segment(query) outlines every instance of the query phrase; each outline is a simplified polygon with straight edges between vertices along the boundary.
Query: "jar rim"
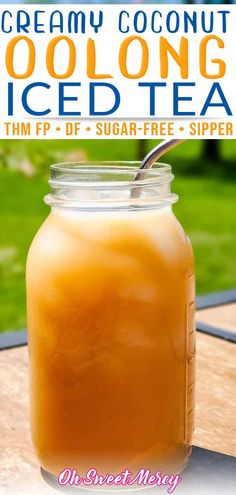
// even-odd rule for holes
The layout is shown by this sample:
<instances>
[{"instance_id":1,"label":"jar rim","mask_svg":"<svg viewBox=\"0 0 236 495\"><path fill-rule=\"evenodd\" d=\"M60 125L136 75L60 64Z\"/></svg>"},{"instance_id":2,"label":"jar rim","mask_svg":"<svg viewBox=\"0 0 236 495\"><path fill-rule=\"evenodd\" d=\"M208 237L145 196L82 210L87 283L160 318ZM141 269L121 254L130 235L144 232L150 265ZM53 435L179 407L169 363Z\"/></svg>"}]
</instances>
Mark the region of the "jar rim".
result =
<instances>
[{"instance_id":1,"label":"jar rim","mask_svg":"<svg viewBox=\"0 0 236 495\"><path fill-rule=\"evenodd\" d=\"M138 206L143 207L144 203L147 206L163 204L170 204L176 201L177 197L170 190L170 184L174 177L171 171L171 165L163 163L155 163L153 167L149 169L140 169L141 162L135 161L80 161L60 163L51 165L51 177L49 181L51 188L51 193L45 197L46 203L55 206L63 207L92 208L96 206L99 208L110 208L112 204L117 207Z\"/></svg>"},{"instance_id":2,"label":"jar rim","mask_svg":"<svg viewBox=\"0 0 236 495\"><path fill-rule=\"evenodd\" d=\"M165 163L159 162L154 163L153 167L149 169L140 169L141 162L137 161L80 161L76 162L64 162L51 165L51 177L48 183L52 186L62 185L65 187L78 187L78 182L81 187L119 187L123 185L127 185L127 181L131 187L139 185L140 182L144 186L149 184L149 181L159 184L172 181L174 177L171 171L171 166Z\"/></svg>"},{"instance_id":3,"label":"jar rim","mask_svg":"<svg viewBox=\"0 0 236 495\"><path fill-rule=\"evenodd\" d=\"M159 172L164 173L171 172L171 165L161 162L155 162L152 167L148 169L141 169L140 168L142 161L80 161L76 162L64 162L53 164L50 167L51 171L64 172L71 172L75 173L76 172L80 173L85 171L89 173L96 171L112 171L115 175L116 171L118 174L120 171L125 172L132 172L136 169L140 169L139 171L141 173L155 175Z\"/></svg>"},{"instance_id":4,"label":"jar rim","mask_svg":"<svg viewBox=\"0 0 236 495\"><path fill-rule=\"evenodd\" d=\"M81 161L60 162L51 165L50 168L51 170L66 171L64 172L75 171L79 171L84 169L88 170L91 169L91 170L100 168L103 169L110 169L114 170L119 169L123 170L125 169L130 170L134 170L135 165L138 169L142 162L137 160L132 161L120 160L109 160L105 161L99 160L83 160ZM142 171L146 171L146 173L152 172L153 170L160 169L171 171L171 165L163 162L155 162L151 168L147 169L142 169Z\"/></svg>"}]
</instances>

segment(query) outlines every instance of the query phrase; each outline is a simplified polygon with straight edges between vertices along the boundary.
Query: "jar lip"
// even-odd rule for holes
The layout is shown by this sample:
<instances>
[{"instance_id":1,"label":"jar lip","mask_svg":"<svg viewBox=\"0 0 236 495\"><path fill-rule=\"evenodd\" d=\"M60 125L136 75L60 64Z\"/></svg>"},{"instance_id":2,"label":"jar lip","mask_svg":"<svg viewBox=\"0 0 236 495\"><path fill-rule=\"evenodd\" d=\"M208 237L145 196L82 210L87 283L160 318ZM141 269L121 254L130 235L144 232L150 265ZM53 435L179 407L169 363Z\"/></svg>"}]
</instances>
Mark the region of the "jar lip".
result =
<instances>
[{"instance_id":1,"label":"jar lip","mask_svg":"<svg viewBox=\"0 0 236 495\"><path fill-rule=\"evenodd\" d=\"M171 182L174 177L171 171L171 166L168 164L156 162L152 168L148 169L140 169L141 162L135 161L93 161L81 161L79 162L68 162L55 164L51 165L51 177L48 183L53 187L57 187L63 185L63 187L78 187L113 188L130 185L130 187L136 187L140 184L144 186L155 184L161 184ZM137 179L137 172L139 177Z\"/></svg>"},{"instance_id":2,"label":"jar lip","mask_svg":"<svg viewBox=\"0 0 236 495\"><path fill-rule=\"evenodd\" d=\"M85 172L89 173L93 173L94 171L118 173L122 172L124 173L137 172L141 164L141 161L79 161L77 162L64 162L53 164L50 167L51 170L56 172L75 173ZM171 165L161 162L155 162L152 168L148 169L140 169L138 173L143 173L151 175L156 175L159 173L166 173L171 172Z\"/></svg>"},{"instance_id":3,"label":"jar lip","mask_svg":"<svg viewBox=\"0 0 236 495\"><path fill-rule=\"evenodd\" d=\"M95 161L81 161L79 162L59 163L51 166L51 177L49 181L51 188L51 193L46 196L45 200L47 204L64 208L84 209L91 210L95 208L102 210L139 208L140 209L158 207L161 205L170 204L176 201L176 195L172 194L170 190L170 184L174 177L171 171L171 166L164 163L157 163L150 169L140 169L141 162L135 161Z\"/></svg>"}]
</instances>

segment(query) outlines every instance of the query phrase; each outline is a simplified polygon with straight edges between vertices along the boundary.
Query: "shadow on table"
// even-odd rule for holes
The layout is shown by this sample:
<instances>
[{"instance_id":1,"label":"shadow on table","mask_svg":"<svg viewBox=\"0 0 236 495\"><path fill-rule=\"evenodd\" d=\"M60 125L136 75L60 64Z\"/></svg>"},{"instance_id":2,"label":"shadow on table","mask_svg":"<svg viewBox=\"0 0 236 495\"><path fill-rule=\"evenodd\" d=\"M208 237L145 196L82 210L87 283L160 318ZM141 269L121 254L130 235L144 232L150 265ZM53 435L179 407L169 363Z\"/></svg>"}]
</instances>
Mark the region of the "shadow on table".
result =
<instances>
[{"instance_id":1,"label":"shadow on table","mask_svg":"<svg viewBox=\"0 0 236 495\"><path fill-rule=\"evenodd\" d=\"M196 447L194 447L186 469L181 473L182 481L176 488L174 492L177 495L207 495L212 494L216 495L220 494L227 495L236 494L236 458L219 453ZM90 487L60 486L55 478L50 475L41 468L42 477L49 485L62 493L76 492L82 494L89 493L122 493L135 492L149 493L162 495L167 493L169 486L163 487L141 487L132 490L104 489L104 486L99 489L91 489Z\"/></svg>"}]
</instances>

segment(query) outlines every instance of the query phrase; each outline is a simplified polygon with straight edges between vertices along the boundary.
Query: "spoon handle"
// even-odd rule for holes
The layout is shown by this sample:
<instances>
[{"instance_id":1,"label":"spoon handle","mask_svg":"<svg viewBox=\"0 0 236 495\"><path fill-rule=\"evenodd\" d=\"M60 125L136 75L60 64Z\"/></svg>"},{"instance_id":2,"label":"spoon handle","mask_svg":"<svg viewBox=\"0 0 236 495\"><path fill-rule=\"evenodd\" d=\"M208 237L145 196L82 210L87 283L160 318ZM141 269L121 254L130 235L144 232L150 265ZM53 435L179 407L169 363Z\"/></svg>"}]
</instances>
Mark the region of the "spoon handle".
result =
<instances>
[{"instance_id":1,"label":"spoon handle","mask_svg":"<svg viewBox=\"0 0 236 495\"><path fill-rule=\"evenodd\" d=\"M144 178L144 174L140 171L151 168L154 163L162 156L173 148L179 144L180 144L185 140L177 139L173 139L171 140L167 140L163 141L160 143L149 152L144 158L137 172L134 180L137 181ZM138 198L140 193L140 189L136 188L131 191L131 198Z\"/></svg>"},{"instance_id":2,"label":"spoon handle","mask_svg":"<svg viewBox=\"0 0 236 495\"><path fill-rule=\"evenodd\" d=\"M140 167L140 169L147 169L151 168L154 163L162 156L176 146L184 141L185 140L177 139L173 139L171 140L167 140L163 141L160 143L147 154L144 158Z\"/></svg>"}]
</instances>

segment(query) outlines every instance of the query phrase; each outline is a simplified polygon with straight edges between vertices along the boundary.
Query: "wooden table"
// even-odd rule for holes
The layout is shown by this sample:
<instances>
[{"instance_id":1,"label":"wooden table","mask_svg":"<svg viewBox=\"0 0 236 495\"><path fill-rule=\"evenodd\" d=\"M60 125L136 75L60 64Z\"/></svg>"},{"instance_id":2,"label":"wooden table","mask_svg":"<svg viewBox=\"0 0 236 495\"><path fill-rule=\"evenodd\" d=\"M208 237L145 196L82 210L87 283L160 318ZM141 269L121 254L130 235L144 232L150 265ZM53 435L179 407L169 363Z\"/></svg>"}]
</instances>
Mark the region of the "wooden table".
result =
<instances>
[{"instance_id":1,"label":"wooden table","mask_svg":"<svg viewBox=\"0 0 236 495\"><path fill-rule=\"evenodd\" d=\"M23 346L0 351L0 375L1 379L0 398L1 429L0 444L0 495L10 494L25 493L46 495L56 493L54 489L47 485L40 475L38 464L33 452L30 438L29 425L28 392L28 369L27 346ZM204 333L197 332L196 424L194 438L194 445L236 457L236 405L235 396L236 374L236 344ZM230 304L197 310L197 320L210 325L215 325L236 334L236 302Z\"/></svg>"}]
</instances>

